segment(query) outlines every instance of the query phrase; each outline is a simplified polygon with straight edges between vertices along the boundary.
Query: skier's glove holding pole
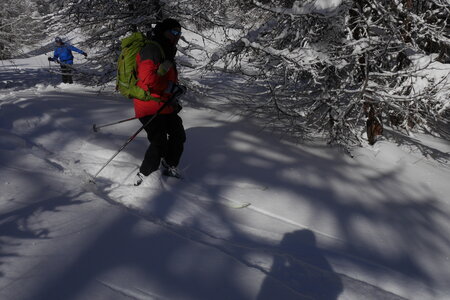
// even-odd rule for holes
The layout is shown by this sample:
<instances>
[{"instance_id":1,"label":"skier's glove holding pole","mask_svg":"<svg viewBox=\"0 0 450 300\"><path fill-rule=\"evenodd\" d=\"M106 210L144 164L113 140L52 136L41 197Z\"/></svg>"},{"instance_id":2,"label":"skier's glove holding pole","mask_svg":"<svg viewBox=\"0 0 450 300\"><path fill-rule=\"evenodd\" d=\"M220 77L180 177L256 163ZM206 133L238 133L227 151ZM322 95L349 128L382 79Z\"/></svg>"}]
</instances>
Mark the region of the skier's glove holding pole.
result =
<instances>
[{"instance_id":1,"label":"skier's glove holding pole","mask_svg":"<svg viewBox=\"0 0 450 300\"><path fill-rule=\"evenodd\" d=\"M169 94L171 94L172 99L173 98L177 98L183 95L186 91L186 87L175 83L173 81L169 81L168 84L168 86L164 92L164 93Z\"/></svg>"},{"instance_id":2,"label":"skier's glove holding pole","mask_svg":"<svg viewBox=\"0 0 450 300\"><path fill-rule=\"evenodd\" d=\"M170 91L169 93L173 94L172 95L170 100L170 105L174 108L174 112L177 113L178 113L182 110L182 106L179 99L186 91L186 87L181 85L175 84L172 82L171 81L169 85Z\"/></svg>"},{"instance_id":3,"label":"skier's glove holding pole","mask_svg":"<svg viewBox=\"0 0 450 300\"><path fill-rule=\"evenodd\" d=\"M50 62L54 62L60 64L62 63L57 59L50 57L48 57L48 61Z\"/></svg>"},{"instance_id":4,"label":"skier's glove holding pole","mask_svg":"<svg viewBox=\"0 0 450 300\"><path fill-rule=\"evenodd\" d=\"M177 98L182 96L182 95L186 93L186 87L182 85L174 84L173 90L172 91L173 97Z\"/></svg>"}]
</instances>

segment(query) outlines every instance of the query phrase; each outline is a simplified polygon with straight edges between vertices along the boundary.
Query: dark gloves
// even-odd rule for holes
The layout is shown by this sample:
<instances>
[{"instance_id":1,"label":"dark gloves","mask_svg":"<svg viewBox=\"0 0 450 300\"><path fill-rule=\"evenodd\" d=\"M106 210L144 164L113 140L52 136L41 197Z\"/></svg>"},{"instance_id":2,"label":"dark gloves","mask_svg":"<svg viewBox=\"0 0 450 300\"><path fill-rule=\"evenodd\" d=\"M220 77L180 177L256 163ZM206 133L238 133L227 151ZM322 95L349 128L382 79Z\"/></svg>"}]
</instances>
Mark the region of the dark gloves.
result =
<instances>
[{"instance_id":1,"label":"dark gloves","mask_svg":"<svg viewBox=\"0 0 450 300\"><path fill-rule=\"evenodd\" d=\"M174 84L174 86L172 90L173 97L177 98L181 96L186 93L186 87L182 85Z\"/></svg>"},{"instance_id":2,"label":"dark gloves","mask_svg":"<svg viewBox=\"0 0 450 300\"><path fill-rule=\"evenodd\" d=\"M179 113L182 109L182 104L181 106L180 102L178 98L176 98L172 100L170 106L172 106L174 110L174 113Z\"/></svg>"},{"instance_id":3,"label":"dark gloves","mask_svg":"<svg viewBox=\"0 0 450 300\"><path fill-rule=\"evenodd\" d=\"M172 97L179 97L185 93L186 91L186 87L175 83L173 81L169 81L168 86L164 92L164 93L168 94L172 94Z\"/></svg>"},{"instance_id":4,"label":"dark gloves","mask_svg":"<svg viewBox=\"0 0 450 300\"><path fill-rule=\"evenodd\" d=\"M57 58L49 57L48 56L48 61L57 62L55 63L60 63L60 62Z\"/></svg>"},{"instance_id":5,"label":"dark gloves","mask_svg":"<svg viewBox=\"0 0 450 300\"><path fill-rule=\"evenodd\" d=\"M83 54L86 59L88 55L86 54L88 53L83 53L82 56Z\"/></svg>"},{"instance_id":6,"label":"dark gloves","mask_svg":"<svg viewBox=\"0 0 450 300\"><path fill-rule=\"evenodd\" d=\"M182 109L182 107L180 103L180 99L179 99L186 91L186 87L182 85L174 84L173 83L171 94L172 92L172 97L170 105L174 108L174 112L177 113L179 113Z\"/></svg>"}]
</instances>

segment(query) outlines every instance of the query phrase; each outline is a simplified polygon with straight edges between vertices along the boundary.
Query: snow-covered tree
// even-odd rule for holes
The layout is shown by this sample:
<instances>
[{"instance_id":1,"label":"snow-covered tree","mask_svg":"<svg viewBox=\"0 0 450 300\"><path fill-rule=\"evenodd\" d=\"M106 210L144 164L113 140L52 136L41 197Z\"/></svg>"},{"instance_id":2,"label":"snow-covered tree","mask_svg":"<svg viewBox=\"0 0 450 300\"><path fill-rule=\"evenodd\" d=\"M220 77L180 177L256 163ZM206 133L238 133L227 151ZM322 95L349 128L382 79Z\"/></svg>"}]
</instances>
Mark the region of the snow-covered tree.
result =
<instances>
[{"instance_id":1,"label":"snow-covered tree","mask_svg":"<svg viewBox=\"0 0 450 300\"><path fill-rule=\"evenodd\" d=\"M403 128L420 127L437 132L448 123L448 92L442 92L448 78L444 76L436 81L427 76L427 68L433 61L425 62L426 58L419 59L431 43L438 46L433 50L440 53L436 60L447 63L449 34L447 19L450 15L447 0L422 1L414 2L409 0L385 1L362 0L352 1L268 1L230 1L220 1L217 5L202 6L198 3L180 1L170 7L195 23L204 24L198 28L219 27L227 29L229 33L226 43L219 45L207 65L247 76L249 85L263 85L267 87L265 95L244 100L252 114L258 114L274 124L283 123L283 129L302 134L326 132L330 142L348 145L361 143L361 129L365 124L369 142L374 143L376 134L381 134L385 120L390 120L392 124ZM187 14L192 8L197 14Z\"/></svg>"},{"instance_id":2,"label":"snow-covered tree","mask_svg":"<svg viewBox=\"0 0 450 300\"><path fill-rule=\"evenodd\" d=\"M3 0L0 4L0 59L6 59L19 54L23 47L31 45L42 37L42 22L39 13L36 9L36 5L33 1L27 0Z\"/></svg>"},{"instance_id":3,"label":"snow-covered tree","mask_svg":"<svg viewBox=\"0 0 450 300\"><path fill-rule=\"evenodd\" d=\"M79 26L88 33L90 46L100 46L100 63L114 65L118 52L120 39L131 30L147 31L157 20L170 16L180 19L187 30L197 33L208 47L192 43L180 50L186 54L195 49L196 55L190 55L197 67L209 71L231 72L246 79L248 89L241 102L251 114L259 116L271 126L281 126L283 130L302 136L326 134L330 142L347 145L361 144L365 126L369 143L374 143L376 135L381 134L385 123L404 129L423 128L435 132L448 126L448 93L446 76L429 77L429 66L436 62L449 63L449 0L416 1L406 0L310 0L304 1L282 0L224 0L207 2L198 0L185 1L83 0L60 0L61 7L60 16L74 28ZM242 85L235 88L238 93L244 90Z\"/></svg>"}]
</instances>

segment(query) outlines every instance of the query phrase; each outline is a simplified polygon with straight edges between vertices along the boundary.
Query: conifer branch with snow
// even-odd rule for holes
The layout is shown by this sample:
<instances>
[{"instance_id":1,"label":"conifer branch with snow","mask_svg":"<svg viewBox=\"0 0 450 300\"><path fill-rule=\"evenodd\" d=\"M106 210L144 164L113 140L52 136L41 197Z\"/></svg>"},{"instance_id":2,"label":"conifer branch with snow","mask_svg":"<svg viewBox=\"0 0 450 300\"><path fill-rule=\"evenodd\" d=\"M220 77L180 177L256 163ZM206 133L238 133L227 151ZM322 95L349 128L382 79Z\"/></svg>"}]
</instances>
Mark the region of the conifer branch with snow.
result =
<instances>
[{"instance_id":1,"label":"conifer branch with snow","mask_svg":"<svg viewBox=\"0 0 450 300\"><path fill-rule=\"evenodd\" d=\"M156 21L168 16L180 19L185 30L200 37L201 43L184 39L180 50L182 54L181 65L206 71L233 73L246 79L246 84L227 88L228 92L240 95L241 102L251 114L260 117L270 125L303 137L325 134L330 142L345 145L361 144L367 138L372 145L386 124L401 130L424 130L449 137L445 129L449 123L449 71L442 65L450 62L449 11L447 0L420 1L401 0L389 1L359 0L333 0L287 1L283 0L255 1L222 0L217 2L191 1L159 1L59 0L51 5L60 9L50 17L51 22L64 23L67 31L80 27L87 36L86 47L98 49L95 62L103 67L106 82L115 76L115 67L121 38L133 30L148 31Z\"/></svg>"}]
</instances>

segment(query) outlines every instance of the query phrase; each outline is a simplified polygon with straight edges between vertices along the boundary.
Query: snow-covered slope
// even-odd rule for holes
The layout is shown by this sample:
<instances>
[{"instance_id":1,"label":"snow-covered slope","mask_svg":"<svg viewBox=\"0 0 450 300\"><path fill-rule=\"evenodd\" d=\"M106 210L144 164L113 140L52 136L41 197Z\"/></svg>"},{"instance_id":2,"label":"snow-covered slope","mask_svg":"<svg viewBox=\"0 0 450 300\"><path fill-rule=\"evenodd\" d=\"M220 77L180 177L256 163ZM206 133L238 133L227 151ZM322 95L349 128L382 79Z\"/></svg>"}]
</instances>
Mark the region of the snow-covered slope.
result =
<instances>
[{"instance_id":1,"label":"snow-covered slope","mask_svg":"<svg viewBox=\"0 0 450 300\"><path fill-rule=\"evenodd\" d=\"M88 174L93 175L140 126L138 120L103 128L97 134L92 131L92 124L103 124L134 116L131 103L107 89L101 93L78 83L71 85L58 84L58 76L42 70L49 65L44 55L1 64L0 79L0 299L362 299L448 299L450 272L450 193L449 142L422 135L407 137L388 131L387 138L368 148L355 149L352 157L321 144L296 145L262 132L250 120L200 106L209 98L196 99L195 106L188 101L194 95L187 94L182 114L187 134L186 148L180 167L186 176L184 180L167 179L155 174L144 186L134 187L132 181L148 144L144 134L137 137L98 177L96 185L87 184Z\"/></svg>"}]
</instances>

